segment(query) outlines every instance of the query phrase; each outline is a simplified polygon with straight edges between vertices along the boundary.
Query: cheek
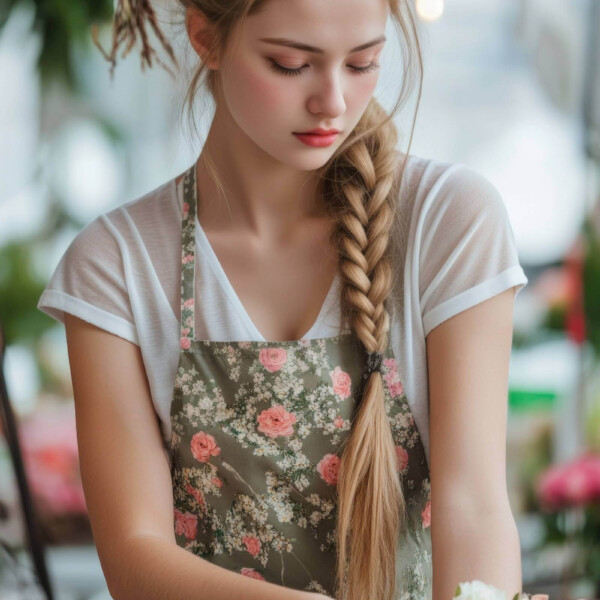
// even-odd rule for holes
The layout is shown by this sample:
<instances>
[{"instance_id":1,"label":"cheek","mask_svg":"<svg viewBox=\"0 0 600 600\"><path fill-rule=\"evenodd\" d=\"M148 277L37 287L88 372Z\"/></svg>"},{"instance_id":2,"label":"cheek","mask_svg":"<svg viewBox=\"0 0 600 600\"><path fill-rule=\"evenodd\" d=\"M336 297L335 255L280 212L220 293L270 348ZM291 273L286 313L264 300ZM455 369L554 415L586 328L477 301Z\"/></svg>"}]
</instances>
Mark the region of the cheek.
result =
<instances>
[{"instance_id":1,"label":"cheek","mask_svg":"<svg viewBox=\"0 0 600 600\"><path fill-rule=\"evenodd\" d=\"M259 73L257 69L246 66L238 69L232 76L232 81L235 81L235 89L231 90L230 98L234 99L236 112L244 115L251 120L253 115L257 117L267 114L273 116L280 111L289 109L290 102L294 96L291 92L292 86L286 86L284 82L278 83L276 79L264 71ZM260 122L264 123L262 117Z\"/></svg>"},{"instance_id":2,"label":"cheek","mask_svg":"<svg viewBox=\"0 0 600 600\"><path fill-rule=\"evenodd\" d=\"M352 88L352 93L349 99L353 104L355 106L363 107L367 105L374 93L377 83L377 77L361 76L355 76L358 80L356 84Z\"/></svg>"}]
</instances>

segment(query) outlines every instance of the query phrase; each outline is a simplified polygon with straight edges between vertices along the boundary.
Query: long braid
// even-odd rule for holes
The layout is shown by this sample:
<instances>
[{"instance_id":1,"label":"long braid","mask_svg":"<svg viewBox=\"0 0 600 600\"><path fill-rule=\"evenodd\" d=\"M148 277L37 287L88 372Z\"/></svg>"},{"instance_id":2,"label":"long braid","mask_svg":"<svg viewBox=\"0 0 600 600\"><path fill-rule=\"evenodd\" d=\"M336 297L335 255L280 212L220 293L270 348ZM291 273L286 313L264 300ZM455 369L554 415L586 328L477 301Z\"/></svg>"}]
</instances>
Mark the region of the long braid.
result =
<instances>
[{"instance_id":1,"label":"long braid","mask_svg":"<svg viewBox=\"0 0 600 600\"><path fill-rule=\"evenodd\" d=\"M405 501L400 482L394 443L384 403L383 379L380 372L376 371L368 375L349 437L344 445L338 474L337 571L339 600L392 599L395 587L395 550L405 508ZM392 124L351 146L333 163L325 181L331 182L338 227L334 236L340 253L343 311L367 352L383 352L387 345L390 319L386 305L393 283L393 270L390 262L388 241L396 204L393 189L397 165L395 148L397 135ZM356 131L384 118L385 113L377 101L372 99Z\"/></svg>"}]
</instances>

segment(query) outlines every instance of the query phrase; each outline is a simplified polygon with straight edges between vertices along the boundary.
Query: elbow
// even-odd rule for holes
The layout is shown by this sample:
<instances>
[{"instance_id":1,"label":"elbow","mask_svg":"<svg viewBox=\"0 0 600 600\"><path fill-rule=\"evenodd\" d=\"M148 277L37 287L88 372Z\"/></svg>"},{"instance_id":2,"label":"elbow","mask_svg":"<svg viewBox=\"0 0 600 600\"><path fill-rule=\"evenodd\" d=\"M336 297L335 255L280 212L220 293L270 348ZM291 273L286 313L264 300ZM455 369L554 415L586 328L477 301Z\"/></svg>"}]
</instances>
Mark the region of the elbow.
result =
<instances>
[{"instance_id":1,"label":"elbow","mask_svg":"<svg viewBox=\"0 0 600 600\"><path fill-rule=\"evenodd\" d=\"M138 555L139 551L137 551L128 544L121 542L110 548L106 548L102 552L98 551L101 566L109 593L112 600L134 600L139 596L138 583L136 586L134 575L137 569L133 562L134 558Z\"/></svg>"},{"instance_id":2,"label":"elbow","mask_svg":"<svg viewBox=\"0 0 600 600\"><path fill-rule=\"evenodd\" d=\"M107 548L101 559L102 566L109 592L113 600L149 600L153 598L165 598L156 587L157 580L164 584L169 578L170 570L168 565L180 561L180 556L172 558L171 552L178 549L175 542L161 536L150 534L138 534L121 541L112 548Z\"/></svg>"}]
</instances>

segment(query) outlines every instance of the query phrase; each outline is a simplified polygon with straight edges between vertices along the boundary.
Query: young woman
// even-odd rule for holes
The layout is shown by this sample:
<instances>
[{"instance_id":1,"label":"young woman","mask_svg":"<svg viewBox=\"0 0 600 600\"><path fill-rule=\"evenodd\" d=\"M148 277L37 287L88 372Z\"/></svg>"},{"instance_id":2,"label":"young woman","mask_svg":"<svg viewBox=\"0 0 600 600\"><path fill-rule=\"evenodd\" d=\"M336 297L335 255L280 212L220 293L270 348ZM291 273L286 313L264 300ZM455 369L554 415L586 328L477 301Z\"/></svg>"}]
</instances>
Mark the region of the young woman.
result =
<instances>
[{"instance_id":1,"label":"young woman","mask_svg":"<svg viewBox=\"0 0 600 600\"><path fill-rule=\"evenodd\" d=\"M39 301L39 309L65 323L74 390L82 477L96 545L113 598L303 599L327 596L345 600L450 599L459 581L481 579L513 594L521 589L519 538L508 501L505 463L506 403L514 295L528 282L518 261L513 234L501 196L489 181L467 166L400 153L393 117L420 69L418 42L409 5L401 0L180 0L197 65L187 97L192 108L202 81L215 103L215 115L200 156L186 171L147 194L98 217L74 239ZM404 49L401 98L389 115L374 97L387 22L391 18ZM147 0L118 5L111 61L120 43L157 22ZM143 57L149 65L154 54L143 34Z\"/></svg>"}]
</instances>

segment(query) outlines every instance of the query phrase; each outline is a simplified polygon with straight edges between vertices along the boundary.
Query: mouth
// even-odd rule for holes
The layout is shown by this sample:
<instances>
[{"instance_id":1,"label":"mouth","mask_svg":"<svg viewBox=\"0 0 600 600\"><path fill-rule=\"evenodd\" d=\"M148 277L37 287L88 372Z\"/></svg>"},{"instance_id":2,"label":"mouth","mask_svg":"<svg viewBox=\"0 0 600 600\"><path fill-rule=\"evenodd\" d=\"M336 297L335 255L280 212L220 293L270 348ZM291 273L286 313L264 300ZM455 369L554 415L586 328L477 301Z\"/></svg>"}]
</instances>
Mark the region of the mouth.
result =
<instances>
[{"instance_id":1,"label":"mouth","mask_svg":"<svg viewBox=\"0 0 600 600\"><path fill-rule=\"evenodd\" d=\"M339 132L336 130L329 130L332 132L326 134L310 132L293 132L296 138L305 145L313 147L324 147L332 145L336 139Z\"/></svg>"},{"instance_id":2,"label":"mouth","mask_svg":"<svg viewBox=\"0 0 600 600\"><path fill-rule=\"evenodd\" d=\"M313 135L326 136L333 135L339 133L339 130L335 129L329 129L318 128L303 132L293 132L294 134L298 135Z\"/></svg>"}]
</instances>

